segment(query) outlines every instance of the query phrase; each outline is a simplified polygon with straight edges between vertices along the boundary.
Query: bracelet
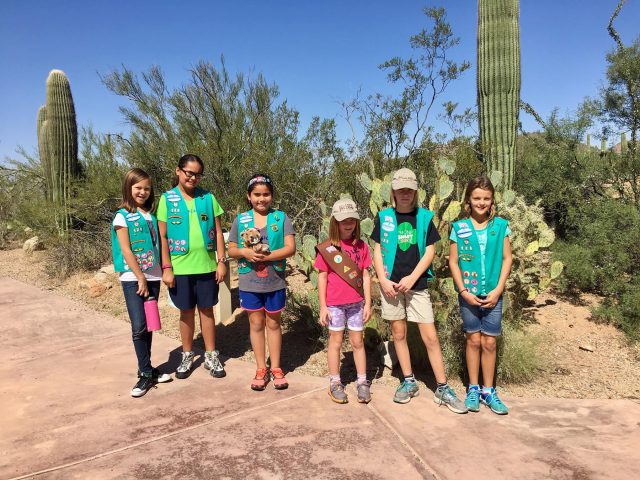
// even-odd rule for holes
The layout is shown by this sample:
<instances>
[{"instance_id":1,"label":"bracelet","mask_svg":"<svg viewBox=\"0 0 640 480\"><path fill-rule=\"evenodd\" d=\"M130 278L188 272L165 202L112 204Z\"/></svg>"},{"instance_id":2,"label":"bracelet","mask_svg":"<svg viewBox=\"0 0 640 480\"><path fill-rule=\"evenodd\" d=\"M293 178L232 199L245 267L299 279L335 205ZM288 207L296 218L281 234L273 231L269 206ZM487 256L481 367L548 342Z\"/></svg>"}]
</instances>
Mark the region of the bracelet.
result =
<instances>
[{"instance_id":1,"label":"bracelet","mask_svg":"<svg viewBox=\"0 0 640 480\"><path fill-rule=\"evenodd\" d=\"M220 257L222 258L217 258L217 262L220 263L224 263L225 265L227 261L226 257Z\"/></svg>"},{"instance_id":2,"label":"bracelet","mask_svg":"<svg viewBox=\"0 0 640 480\"><path fill-rule=\"evenodd\" d=\"M468 292L470 291L468 287L460 291L461 296L463 294L461 293Z\"/></svg>"},{"instance_id":3,"label":"bracelet","mask_svg":"<svg viewBox=\"0 0 640 480\"><path fill-rule=\"evenodd\" d=\"M162 266L162 270L171 269L172 269L172 264L163 264Z\"/></svg>"}]
</instances>

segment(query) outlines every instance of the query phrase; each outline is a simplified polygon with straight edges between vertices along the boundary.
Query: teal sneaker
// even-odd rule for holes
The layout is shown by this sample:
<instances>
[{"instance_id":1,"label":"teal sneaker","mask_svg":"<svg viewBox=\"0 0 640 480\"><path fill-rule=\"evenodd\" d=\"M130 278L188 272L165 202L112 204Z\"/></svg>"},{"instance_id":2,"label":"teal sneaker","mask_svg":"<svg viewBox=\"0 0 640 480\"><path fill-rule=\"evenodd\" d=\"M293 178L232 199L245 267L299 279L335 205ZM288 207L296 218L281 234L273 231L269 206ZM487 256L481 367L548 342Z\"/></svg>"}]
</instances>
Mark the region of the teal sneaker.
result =
<instances>
[{"instance_id":1,"label":"teal sneaker","mask_svg":"<svg viewBox=\"0 0 640 480\"><path fill-rule=\"evenodd\" d=\"M500 399L495 389L492 387L491 394L486 394L482 393L480 396L480 401L485 405L491 409L491 411L499 415L504 415L508 414L508 409Z\"/></svg>"},{"instance_id":2,"label":"teal sneaker","mask_svg":"<svg viewBox=\"0 0 640 480\"><path fill-rule=\"evenodd\" d=\"M445 404L452 412L460 414L464 414L468 412L468 410L464 403L458 399L454 390L448 385L444 387L437 388L434 394L433 398L434 402L440 405Z\"/></svg>"},{"instance_id":3,"label":"teal sneaker","mask_svg":"<svg viewBox=\"0 0 640 480\"><path fill-rule=\"evenodd\" d=\"M419 395L419 388L416 381L411 382L404 380L399 386L396 391L393 400L394 402L404 404L408 403L412 398Z\"/></svg>"},{"instance_id":4,"label":"teal sneaker","mask_svg":"<svg viewBox=\"0 0 640 480\"><path fill-rule=\"evenodd\" d=\"M480 408L480 392L479 388L476 387L468 389L465 401L465 405L469 411L474 412L479 412Z\"/></svg>"}]
</instances>

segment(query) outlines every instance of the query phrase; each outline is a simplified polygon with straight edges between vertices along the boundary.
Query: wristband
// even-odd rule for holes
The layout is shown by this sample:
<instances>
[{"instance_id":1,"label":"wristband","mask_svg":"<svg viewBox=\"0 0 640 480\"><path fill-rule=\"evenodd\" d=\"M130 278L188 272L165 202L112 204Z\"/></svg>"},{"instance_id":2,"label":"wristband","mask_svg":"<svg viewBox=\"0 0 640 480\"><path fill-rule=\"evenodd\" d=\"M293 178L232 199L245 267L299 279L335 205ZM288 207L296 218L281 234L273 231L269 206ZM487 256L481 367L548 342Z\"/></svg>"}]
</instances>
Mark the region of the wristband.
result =
<instances>
[{"instance_id":1,"label":"wristband","mask_svg":"<svg viewBox=\"0 0 640 480\"><path fill-rule=\"evenodd\" d=\"M222 258L218 258L217 261L218 263L222 263L226 264L227 260L226 257L220 257Z\"/></svg>"},{"instance_id":2,"label":"wristband","mask_svg":"<svg viewBox=\"0 0 640 480\"><path fill-rule=\"evenodd\" d=\"M468 287L460 291L460 294L463 294L464 292L468 292L470 291Z\"/></svg>"},{"instance_id":3,"label":"wristband","mask_svg":"<svg viewBox=\"0 0 640 480\"><path fill-rule=\"evenodd\" d=\"M172 269L172 265L170 264L163 264L162 266L162 270L168 269Z\"/></svg>"}]
</instances>

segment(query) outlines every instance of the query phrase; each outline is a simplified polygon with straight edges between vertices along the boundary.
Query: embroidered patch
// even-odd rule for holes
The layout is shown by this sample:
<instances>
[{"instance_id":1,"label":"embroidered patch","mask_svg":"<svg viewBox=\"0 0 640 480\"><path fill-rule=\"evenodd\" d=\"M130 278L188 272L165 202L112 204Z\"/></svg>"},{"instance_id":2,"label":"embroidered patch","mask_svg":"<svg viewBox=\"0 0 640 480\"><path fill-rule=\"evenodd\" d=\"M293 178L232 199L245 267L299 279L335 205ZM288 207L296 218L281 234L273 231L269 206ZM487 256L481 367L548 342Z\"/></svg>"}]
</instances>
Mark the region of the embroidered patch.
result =
<instances>
[{"instance_id":1,"label":"embroidered patch","mask_svg":"<svg viewBox=\"0 0 640 480\"><path fill-rule=\"evenodd\" d=\"M463 278L463 283L465 284L469 284L469 279L465 278L464 280Z\"/></svg>"},{"instance_id":2,"label":"embroidered patch","mask_svg":"<svg viewBox=\"0 0 640 480\"><path fill-rule=\"evenodd\" d=\"M355 279L357 276L357 272L353 271L354 272L349 273L348 277L351 279Z\"/></svg>"},{"instance_id":3,"label":"embroidered patch","mask_svg":"<svg viewBox=\"0 0 640 480\"><path fill-rule=\"evenodd\" d=\"M360 287L364 284L363 283L362 279L358 278L356 282L357 286Z\"/></svg>"},{"instance_id":4,"label":"embroidered patch","mask_svg":"<svg viewBox=\"0 0 640 480\"><path fill-rule=\"evenodd\" d=\"M326 246L326 251L331 253L337 251L337 248L335 246L331 245L327 247Z\"/></svg>"},{"instance_id":5,"label":"embroidered patch","mask_svg":"<svg viewBox=\"0 0 640 480\"><path fill-rule=\"evenodd\" d=\"M464 271L463 274L465 277L469 277L470 275L469 271Z\"/></svg>"},{"instance_id":6,"label":"embroidered patch","mask_svg":"<svg viewBox=\"0 0 640 480\"><path fill-rule=\"evenodd\" d=\"M337 255L334 257L334 261L337 265L338 264L342 263L343 259L341 255Z\"/></svg>"},{"instance_id":7,"label":"embroidered patch","mask_svg":"<svg viewBox=\"0 0 640 480\"><path fill-rule=\"evenodd\" d=\"M215 238L215 227L211 227L208 233L209 239L214 240Z\"/></svg>"},{"instance_id":8,"label":"embroidered patch","mask_svg":"<svg viewBox=\"0 0 640 480\"><path fill-rule=\"evenodd\" d=\"M346 273L350 271L351 270L350 267L349 267L345 265L344 268L344 273Z\"/></svg>"},{"instance_id":9,"label":"embroidered patch","mask_svg":"<svg viewBox=\"0 0 640 480\"><path fill-rule=\"evenodd\" d=\"M478 282L477 280L473 280L472 279L471 284L475 286L476 284L477 286Z\"/></svg>"},{"instance_id":10,"label":"embroidered patch","mask_svg":"<svg viewBox=\"0 0 640 480\"><path fill-rule=\"evenodd\" d=\"M240 223L247 223L251 221L252 219L250 215L246 214L246 215L241 216L239 220Z\"/></svg>"},{"instance_id":11,"label":"embroidered patch","mask_svg":"<svg viewBox=\"0 0 640 480\"><path fill-rule=\"evenodd\" d=\"M477 287L472 287L471 290L473 293L477 293L478 290Z\"/></svg>"},{"instance_id":12,"label":"embroidered patch","mask_svg":"<svg viewBox=\"0 0 640 480\"><path fill-rule=\"evenodd\" d=\"M200 216L201 221L203 221L204 222L208 220L208 215L205 213L201 213Z\"/></svg>"},{"instance_id":13,"label":"embroidered patch","mask_svg":"<svg viewBox=\"0 0 640 480\"><path fill-rule=\"evenodd\" d=\"M475 272L472 272L471 276L474 278L477 278L478 276L477 272L473 271Z\"/></svg>"},{"instance_id":14,"label":"embroidered patch","mask_svg":"<svg viewBox=\"0 0 640 480\"><path fill-rule=\"evenodd\" d=\"M385 221L386 222L383 222L381 226L382 230L388 231L389 232L394 231L395 227L394 223Z\"/></svg>"},{"instance_id":15,"label":"embroidered patch","mask_svg":"<svg viewBox=\"0 0 640 480\"><path fill-rule=\"evenodd\" d=\"M273 224L271 225L271 229L273 232L277 232L278 230L278 226L277 224Z\"/></svg>"}]
</instances>

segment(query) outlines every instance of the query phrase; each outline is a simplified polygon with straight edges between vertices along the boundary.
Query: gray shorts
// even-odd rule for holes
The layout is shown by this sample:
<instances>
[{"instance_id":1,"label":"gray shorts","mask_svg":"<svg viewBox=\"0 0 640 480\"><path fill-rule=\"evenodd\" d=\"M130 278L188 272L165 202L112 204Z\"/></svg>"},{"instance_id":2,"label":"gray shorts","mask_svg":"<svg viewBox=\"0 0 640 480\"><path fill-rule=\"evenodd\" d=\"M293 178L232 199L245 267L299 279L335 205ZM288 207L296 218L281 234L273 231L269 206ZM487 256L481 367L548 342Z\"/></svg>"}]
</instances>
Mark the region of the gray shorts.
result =
<instances>
[{"instance_id":1,"label":"gray shorts","mask_svg":"<svg viewBox=\"0 0 640 480\"><path fill-rule=\"evenodd\" d=\"M401 320L405 319L412 322L419 323L434 323L434 318L431 300L427 289L416 291L410 290L405 293L398 292L395 298L387 297L381 292L381 297L382 315L383 319L390 321Z\"/></svg>"}]
</instances>

